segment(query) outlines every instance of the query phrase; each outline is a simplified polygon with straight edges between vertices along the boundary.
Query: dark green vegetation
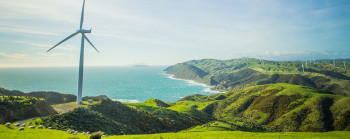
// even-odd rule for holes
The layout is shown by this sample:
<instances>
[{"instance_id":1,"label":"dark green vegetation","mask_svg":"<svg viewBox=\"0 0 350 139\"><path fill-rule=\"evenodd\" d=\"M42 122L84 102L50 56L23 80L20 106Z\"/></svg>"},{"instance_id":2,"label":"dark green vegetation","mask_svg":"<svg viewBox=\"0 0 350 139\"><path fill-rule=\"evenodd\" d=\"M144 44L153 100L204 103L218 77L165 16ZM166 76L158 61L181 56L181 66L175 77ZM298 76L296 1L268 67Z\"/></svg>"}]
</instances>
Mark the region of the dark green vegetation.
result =
<instances>
[{"instance_id":1,"label":"dark green vegetation","mask_svg":"<svg viewBox=\"0 0 350 139\"><path fill-rule=\"evenodd\" d=\"M215 89L228 91L227 93L215 94L207 96L201 95L195 95L187 96L174 103L165 102L155 99L150 99L142 103L122 103L111 100L104 96L92 97L85 97L84 100L94 100L99 101L76 107L71 110L41 118L35 122L60 130L74 129L80 132L87 131L93 132L102 131L108 134L122 135L127 134L146 134L170 132L179 132L166 134L133 136L127 137L144 138L159 138L177 136L181 138L205 138L220 137L224 138L233 137L251 137L255 138L264 136L269 137L293 137L320 137L320 133L312 134L299 133L292 135L278 132L325 132L330 137L345 137L350 132L327 132L331 131L350 131L350 100L349 96L350 73L343 68L334 66L326 60L310 64L303 63L306 72L302 72L301 62L282 62L262 61L254 59L220 60L207 60L195 60L175 65L166 69L168 73L178 78L195 80L206 84L215 85ZM18 91L10 91L2 89L2 95L9 92L16 95L22 93ZM28 100L22 105L30 104ZM70 106L70 103L60 104ZM276 132L278 133L262 133L264 132ZM233 135L233 133L244 135Z\"/></svg>"},{"instance_id":2,"label":"dark green vegetation","mask_svg":"<svg viewBox=\"0 0 350 139\"><path fill-rule=\"evenodd\" d=\"M100 131L96 132L95 132L91 134L90 139L100 139L104 134L104 132Z\"/></svg>"},{"instance_id":3,"label":"dark green vegetation","mask_svg":"<svg viewBox=\"0 0 350 139\"><path fill-rule=\"evenodd\" d=\"M158 100L151 104L150 101L146 102L140 109L131 108L124 104L106 99L103 99L101 103L89 106L86 108L81 107L67 113L52 115L42 119L43 123L46 127L50 126L56 129L65 130L72 129L80 131L91 131L89 132L103 131L108 134L147 134L152 133L173 132L185 129L195 125L202 124L206 122L205 120L210 118L199 114L205 114L198 111L192 112L198 115L192 116L165 108L164 106L168 106L167 104ZM203 116L201 117L195 117L197 116Z\"/></svg>"},{"instance_id":4,"label":"dark green vegetation","mask_svg":"<svg viewBox=\"0 0 350 139\"><path fill-rule=\"evenodd\" d=\"M207 103L214 102L202 110L220 121L228 123L233 127L230 130L238 129L243 130L235 127L247 128L247 131L257 130L280 131L305 131L320 132L338 130L336 131L350 130L350 98L338 95L328 94L321 90L314 89L307 87L297 85L283 84L273 84L269 85L264 85L249 87L242 90L227 93L219 95L225 95L225 98L219 101L213 99L216 95L209 96L207 97L203 96L199 99L193 99L189 95L187 100L207 102ZM243 125L236 124L238 120L242 120ZM193 96L193 98L200 98L197 96Z\"/></svg>"},{"instance_id":5,"label":"dark green vegetation","mask_svg":"<svg viewBox=\"0 0 350 139\"><path fill-rule=\"evenodd\" d=\"M179 132L176 136L181 136L184 134L195 134L200 136L199 132L203 132L221 135L218 131L247 131L251 132L310 131L314 132L335 131L350 131L350 98L339 95L329 94L329 92L304 86L281 83L279 84L259 85L245 88L241 90L207 96L201 95L193 95L185 97L177 102L173 103L165 102L155 99L151 99L142 103L127 103L125 104L107 99L102 99L101 102L80 107L66 113L60 114L55 114L32 121L28 124L35 125L44 125L44 127L53 127L54 129L63 130L73 129L80 132L87 131L93 132L102 131L108 134L122 135L123 134L146 134L170 132ZM26 105L35 100L29 99L22 102ZM44 99L34 99L40 101Z\"/></svg>"},{"instance_id":6,"label":"dark green vegetation","mask_svg":"<svg viewBox=\"0 0 350 139\"><path fill-rule=\"evenodd\" d=\"M346 96L350 96L350 67L345 71L342 61L347 61L349 64L350 60L335 60L337 66L333 66L333 60L319 60L306 63L298 62L276 62L263 60L242 58L243 59L227 60L216 60L212 59L194 60L174 65L166 69L168 74L172 74L177 78L188 79L193 80L210 85L215 85L215 89L225 91L237 91L251 86L275 83L286 83L298 85L301 85L324 90L332 93ZM303 64L305 72L303 72L302 66Z\"/></svg>"},{"instance_id":7,"label":"dark green vegetation","mask_svg":"<svg viewBox=\"0 0 350 139\"><path fill-rule=\"evenodd\" d=\"M41 91L37 92L24 93L20 91L16 90L9 90L2 88L0 88L0 96L25 96L32 97L43 98L50 104L56 104L72 102L76 101L76 96L71 94L66 94L54 92L45 92Z\"/></svg>"},{"instance_id":8,"label":"dark green vegetation","mask_svg":"<svg viewBox=\"0 0 350 139\"><path fill-rule=\"evenodd\" d=\"M234 91L226 93L210 95L211 96L197 95L187 96L175 103L162 102L156 99L151 99L142 103L131 103L123 104L109 100L104 100L100 103L83 108L79 108L67 113L60 115L55 115L42 119L46 126L51 126L57 129L66 130L70 128L80 131L88 131L92 132L101 130L109 134L140 134L151 133L174 132L182 130L187 132L212 131L247 131L254 132L271 131L276 132L287 131L291 132L301 131L305 132L310 131L314 132L337 131L350 131L350 98L339 95L330 94L321 90L303 86L281 83L277 84L261 85L249 87L239 91Z\"/></svg>"},{"instance_id":9,"label":"dark green vegetation","mask_svg":"<svg viewBox=\"0 0 350 139\"><path fill-rule=\"evenodd\" d=\"M9 122L11 122L28 118L43 116L45 116L56 113L54 109L43 99L39 98L25 96L0 96L0 123Z\"/></svg>"},{"instance_id":10,"label":"dark green vegetation","mask_svg":"<svg viewBox=\"0 0 350 139\"><path fill-rule=\"evenodd\" d=\"M105 95L100 95L98 96L86 96L81 99L84 101L90 101L88 100L97 101L102 101L104 99L110 99Z\"/></svg>"}]
</instances>

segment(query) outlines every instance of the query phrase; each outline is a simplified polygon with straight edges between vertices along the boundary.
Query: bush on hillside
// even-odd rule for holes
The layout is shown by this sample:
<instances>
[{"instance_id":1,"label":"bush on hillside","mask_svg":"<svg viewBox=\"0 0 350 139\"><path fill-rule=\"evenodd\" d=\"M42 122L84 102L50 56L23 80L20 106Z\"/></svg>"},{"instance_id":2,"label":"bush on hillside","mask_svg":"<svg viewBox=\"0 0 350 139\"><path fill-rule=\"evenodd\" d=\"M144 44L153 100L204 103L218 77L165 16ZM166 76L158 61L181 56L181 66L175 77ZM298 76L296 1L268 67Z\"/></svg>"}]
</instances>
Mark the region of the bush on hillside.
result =
<instances>
[{"instance_id":1,"label":"bush on hillside","mask_svg":"<svg viewBox=\"0 0 350 139\"><path fill-rule=\"evenodd\" d=\"M104 132L100 131L96 132L95 132L91 134L90 139L100 139L104 134Z\"/></svg>"}]
</instances>

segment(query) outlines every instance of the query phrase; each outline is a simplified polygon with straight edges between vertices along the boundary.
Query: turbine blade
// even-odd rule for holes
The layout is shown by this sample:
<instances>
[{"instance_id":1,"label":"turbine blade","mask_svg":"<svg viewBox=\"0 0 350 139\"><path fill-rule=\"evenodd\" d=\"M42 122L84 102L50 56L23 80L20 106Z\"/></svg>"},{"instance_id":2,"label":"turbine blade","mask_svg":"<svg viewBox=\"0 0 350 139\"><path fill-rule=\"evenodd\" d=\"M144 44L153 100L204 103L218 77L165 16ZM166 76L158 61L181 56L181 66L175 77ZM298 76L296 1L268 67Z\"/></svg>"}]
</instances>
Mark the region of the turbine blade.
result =
<instances>
[{"instance_id":1,"label":"turbine blade","mask_svg":"<svg viewBox=\"0 0 350 139\"><path fill-rule=\"evenodd\" d=\"M55 48L56 47L69 39L73 37L79 33L79 31L78 31L74 33L69 36L60 42L58 43L47 51L48 52Z\"/></svg>"},{"instance_id":2,"label":"turbine blade","mask_svg":"<svg viewBox=\"0 0 350 139\"><path fill-rule=\"evenodd\" d=\"M84 17L84 10L85 4L85 0L83 2L83 4L81 16L80 27L80 31L82 28Z\"/></svg>"},{"instance_id":3,"label":"turbine blade","mask_svg":"<svg viewBox=\"0 0 350 139\"><path fill-rule=\"evenodd\" d=\"M90 41L86 36L87 35L83 35L84 37L91 45L97 52L99 52L96 48Z\"/></svg>"}]
</instances>

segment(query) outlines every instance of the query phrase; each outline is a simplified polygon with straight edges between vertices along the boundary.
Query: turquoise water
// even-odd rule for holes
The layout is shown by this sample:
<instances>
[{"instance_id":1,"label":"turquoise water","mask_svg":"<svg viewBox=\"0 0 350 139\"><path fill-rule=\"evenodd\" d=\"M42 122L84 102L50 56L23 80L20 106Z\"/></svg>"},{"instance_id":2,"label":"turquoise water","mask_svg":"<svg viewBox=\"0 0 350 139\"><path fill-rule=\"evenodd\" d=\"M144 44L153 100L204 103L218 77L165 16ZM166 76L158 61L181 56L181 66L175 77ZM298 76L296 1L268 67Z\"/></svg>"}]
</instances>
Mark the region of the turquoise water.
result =
<instances>
[{"instance_id":1,"label":"turquoise water","mask_svg":"<svg viewBox=\"0 0 350 139\"><path fill-rule=\"evenodd\" d=\"M173 102L177 101L183 97L188 95L197 94L209 95L217 92L210 90L208 86L190 81L183 80L179 80L172 78L163 71L166 67L86 67L84 70L83 96L87 96L106 95L110 98L125 102L142 102L152 98L159 99L165 101ZM76 67L61 67L57 68L8 68L0 69L0 87L12 90L19 90L26 93L34 91L50 91L73 94L76 94L77 90L78 68Z\"/></svg>"}]
</instances>

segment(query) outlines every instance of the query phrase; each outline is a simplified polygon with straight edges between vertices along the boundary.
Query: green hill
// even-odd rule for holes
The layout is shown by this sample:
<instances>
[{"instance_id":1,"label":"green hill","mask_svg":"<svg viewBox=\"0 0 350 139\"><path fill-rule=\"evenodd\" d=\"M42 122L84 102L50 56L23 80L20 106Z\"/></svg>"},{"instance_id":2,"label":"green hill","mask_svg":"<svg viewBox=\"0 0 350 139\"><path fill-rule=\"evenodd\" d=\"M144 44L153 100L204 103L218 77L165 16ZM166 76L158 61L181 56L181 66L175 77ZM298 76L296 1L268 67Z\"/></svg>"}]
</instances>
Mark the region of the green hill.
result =
<instances>
[{"instance_id":1,"label":"green hill","mask_svg":"<svg viewBox=\"0 0 350 139\"><path fill-rule=\"evenodd\" d=\"M193 65L187 64L178 64L170 67L164 70L169 74L173 74L175 78L187 79L194 80L204 83L208 83L211 81L205 78L204 77L208 75L208 73L201 69Z\"/></svg>"},{"instance_id":2,"label":"green hill","mask_svg":"<svg viewBox=\"0 0 350 139\"><path fill-rule=\"evenodd\" d=\"M36 92L24 93L20 91L16 90L9 90L2 88L0 88L0 96L26 96L31 97L42 98L46 100L49 104L56 104L72 102L76 101L76 96L71 94L66 94L54 92L46 92L42 91Z\"/></svg>"},{"instance_id":3,"label":"green hill","mask_svg":"<svg viewBox=\"0 0 350 139\"><path fill-rule=\"evenodd\" d=\"M202 110L217 119L225 122L235 124L238 117L264 126L271 131L321 131L331 131L335 130L340 131L345 130L350 131L350 98L338 95L328 94L324 91L297 85L283 84L272 84L268 85L262 85L249 87L240 91L237 91L226 93L226 98L214 103L215 105L209 105ZM203 98L202 100L206 100L210 102L211 100L207 98Z\"/></svg>"},{"instance_id":4,"label":"green hill","mask_svg":"<svg viewBox=\"0 0 350 139\"><path fill-rule=\"evenodd\" d=\"M334 131L349 131L350 124L350 98L339 95L335 95L323 90L317 89L299 85L294 85L283 83L278 84L260 85L248 87L242 90L207 96L201 95L193 95L185 97L175 103L169 104L170 107L157 106L154 99L142 103L126 104L132 107L140 110L144 110L153 114L159 117L166 118L170 120L177 120L184 119L172 115L185 114L189 116L198 121L203 120L199 124L208 121L212 121L209 125L219 124L224 126L217 126L222 130L259 131L311 131L315 132ZM209 127L208 123L200 125L200 128ZM195 124L187 130L191 130Z\"/></svg>"},{"instance_id":5,"label":"green hill","mask_svg":"<svg viewBox=\"0 0 350 139\"><path fill-rule=\"evenodd\" d=\"M167 103L161 102L158 100L150 100L142 104L135 105L131 104L126 105L119 102L116 102L106 99L97 104L88 106L87 108L78 108L66 113L53 115L41 119L46 128L50 126L56 129L63 130L73 129L79 131L88 131L93 132L101 130L109 134L148 134L153 133L174 132L182 130L196 125L203 124L208 121L209 121L209 116L205 117L199 117L206 113L194 110L190 111L194 116L188 114L175 111L162 107ZM157 102L157 104L163 104L159 106L149 101ZM206 117L207 121L205 121Z\"/></svg>"},{"instance_id":6,"label":"green hill","mask_svg":"<svg viewBox=\"0 0 350 139\"><path fill-rule=\"evenodd\" d=\"M323 89L332 93L346 96L350 96L350 70L345 70L339 61L345 61L350 62L348 59L336 60L338 62L335 67L331 62L334 60L318 60L314 63L309 61L308 63L296 62L278 62L245 58L240 59L226 60L202 59L204 60L194 60L177 64L164 70L169 74L173 74L177 78L193 80L210 85L214 85L216 90L227 91L237 91L251 86L275 83L286 83L298 85L302 85L318 89ZM304 66L304 73L302 66Z\"/></svg>"},{"instance_id":7,"label":"green hill","mask_svg":"<svg viewBox=\"0 0 350 139\"><path fill-rule=\"evenodd\" d=\"M158 106L161 107L166 107L164 108L169 107L171 106L169 104L157 99L150 99L144 102L143 103L143 104L151 106L158 107Z\"/></svg>"},{"instance_id":8,"label":"green hill","mask_svg":"<svg viewBox=\"0 0 350 139\"><path fill-rule=\"evenodd\" d=\"M59 130L73 129L80 132L87 131L93 132L101 130L108 134L120 135L127 134L147 134L171 132L180 132L176 133L165 134L165 138L172 135L186 138L196 136L203 138L216 134L228 137L235 133L244 134L240 132L227 132L231 131L242 131L259 133L264 132L317 132L340 131L350 131L350 97L350 72L341 67L339 63L335 66L328 60L323 60L305 63L297 62L277 62L253 59L218 60L208 59L194 60L172 66L166 69L168 74L172 74L177 78L188 79L214 86L218 90L227 91L227 93L214 94L207 96L198 94L185 97L174 103L166 102L156 99L150 99L142 103L123 103L112 101L104 96L94 97L87 97L83 100L93 99L100 101L79 107L65 113L52 115L41 118L39 124ZM70 102L76 96L49 92L35 92L26 94L19 91L12 91L0 88L0 97L12 102L0 107L0 109L16 109L31 106L37 102L31 103L23 98L34 96L47 99L52 104ZM135 135L130 137L160 137L157 135L149 135L139 136ZM14 100L14 96L20 96L21 101ZM271 135L276 133L265 133Z\"/></svg>"},{"instance_id":9,"label":"green hill","mask_svg":"<svg viewBox=\"0 0 350 139\"><path fill-rule=\"evenodd\" d=\"M100 103L83 108L79 108L64 114L50 116L42 119L45 126L51 126L57 129L63 130L72 129L80 131L88 131L92 132L101 130L109 134L142 134L172 132L196 132L219 131L240 131L259 132L263 131L282 132L289 132L310 131L314 132L337 131L350 131L350 98L339 95L329 94L329 92L304 86L279 83L280 84L259 85L246 88L242 90L219 94L214 94L209 96L199 95L188 96L174 103L162 102L161 100L151 99L142 103L128 103L124 104L108 100L104 100Z\"/></svg>"},{"instance_id":10,"label":"green hill","mask_svg":"<svg viewBox=\"0 0 350 139\"><path fill-rule=\"evenodd\" d=\"M326 139L344 139L349 138L350 132L343 132L339 131L329 132L285 132L281 133L279 132L273 133L267 132L253 132L231 131L218 131L203 130L199 131L191 131L175 133L146 134L144 135L114 135L101 138L106 139L116 139L120 138L125 139L164 139L177 138L188 139L199 138L203 139L222 138L258 138L267 139L274 138L293 139L297 138L302 139L306 138L311 139L309 138ZM83 135L81 132L76 135L70 134L65 131L56 130L52 129L46 129L44 126L44 129L31 129L27 128L23 131L18 131L18 127L12 126L10 128L3 126L5 125L0 125L0 137L4 137L8 139L16 139L20 138L31 139L47 139L48 137L51 139L85 139L90 138L91 134L87 135Z\"/></svg>"},{"instance_id":11,"label":"green hill","mask_svg":"<svg viewBox=\"0 0 350 139\"><path fill-rule=\"evenodd\" d=\"M27 119L28 118L45 116L53 114L57 113L56 112L44 99L40 98L31 97L25 96L27 97L19 96L0 96L0 123L11 122L19 120Z\"/></svg>"},{"instance_id":12,"label":"green hill","mask_svg":"<svg viewBox=\"0 0 350 139\"><path fill-rule=\"evenodd\" d=\"M314 132L335 131L350 131L350 98L339 95L330 94L330 92L299 85L293 85L285 83L278 84L259 85L248 87L241 90L207 96L201 95L193 95L185 97L177 102L173 103L165 102L155 99L151 99L142 103L126 103L124 104L107 99L104 99L99 103L92 104L85 107L80 107L66 113L60 114L56 114L41 118L38 123L55 129L62 130L74 129L80 132L88 131L93 132L101 130L108 134L120 135L125 134L146 134L172 132L178 132L176 136L182 136L188 133L193 133L203 132L207 135L213 136L214 132L217 133L225 131L274 132L289 131L287 132L310 131Z\"/></svg>"}]
</instances>

